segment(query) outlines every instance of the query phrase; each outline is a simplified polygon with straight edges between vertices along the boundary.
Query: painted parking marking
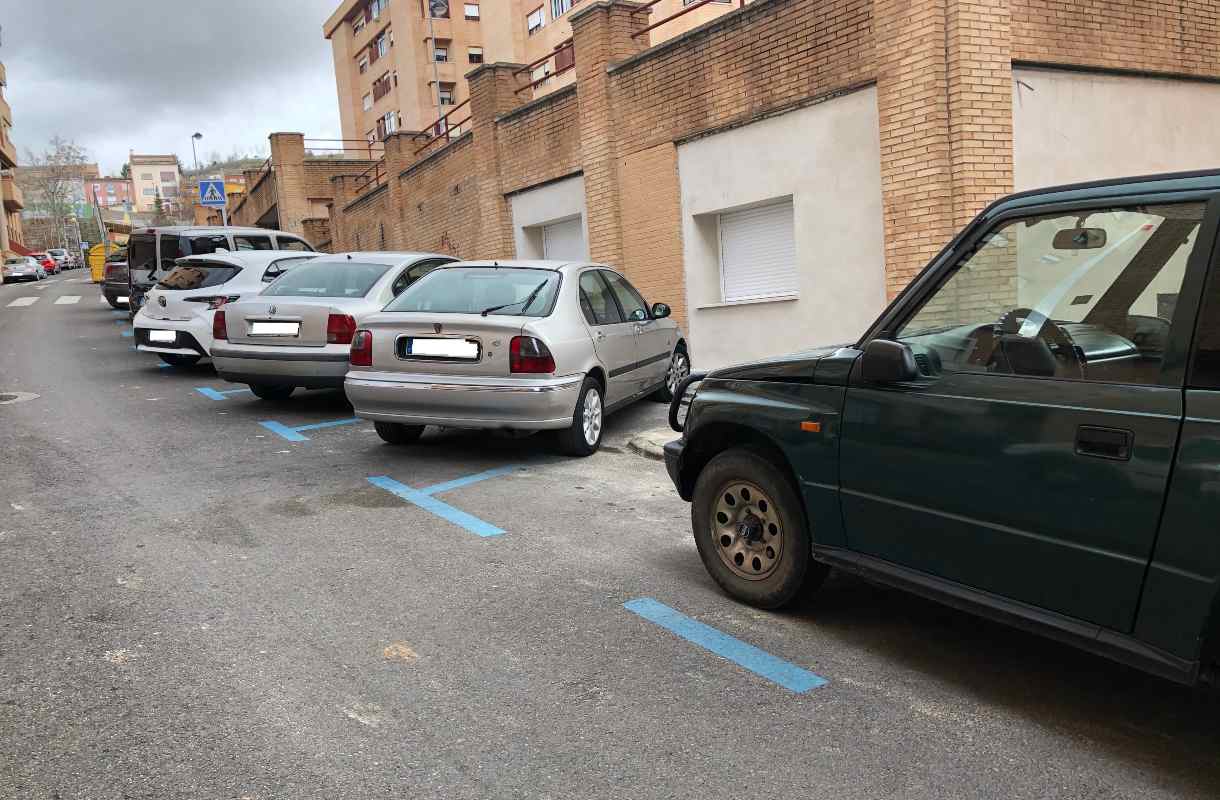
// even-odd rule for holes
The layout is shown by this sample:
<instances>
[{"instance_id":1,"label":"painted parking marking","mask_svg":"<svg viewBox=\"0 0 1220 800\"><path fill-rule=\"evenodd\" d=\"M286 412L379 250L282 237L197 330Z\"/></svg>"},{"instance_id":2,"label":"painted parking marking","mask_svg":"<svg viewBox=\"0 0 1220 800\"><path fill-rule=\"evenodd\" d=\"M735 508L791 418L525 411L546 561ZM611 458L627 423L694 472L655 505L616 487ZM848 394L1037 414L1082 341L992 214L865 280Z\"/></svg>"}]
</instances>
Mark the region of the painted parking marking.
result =
<instances>
[{"instance_id":1,"label":"painted parking marking","mask_svg":"<svg viewBox=\"0 0 1220 800\"><path fill-rule=\"evenodd\" d=\"M273 420L260 421L260 425L289 441L297 442L310 441L309 437L301 435L301 431L315 430L361 422L359 418L343 419L292 427L287 426Z\"/></svg>"},{"instance_id":2,"label":"painted parking marking","mask_svg":"<svg viewBox=\"0 0 1220 800\"><path fill-rule=\"evenodd\" d=\"M26 296L17 298L8 303L8 307L26 307L34 304L41 298L37 296Z\"/></svg>"},{"instance_id":3,"label":"painted parking marking","mask_svg":"<svg viewBox=\"0 0 1220 800\"><path fill-rule=\"evenodd\" d=\"M133 337L133 329L127 329L121 332L121 337L129 338Z\"/></svg>"},{"instance_id":4,"label":"painted parking marking","mask_svg":"<svg viewBox=\"0 0 1220 800\"><path fill-rule=\"evenodd\" d=\"M639 598L623 604L626 609L684 639L788 689L795 693L803 693L827 684L826 679L691 618L651 598Z\"/></svg>"},{"instance_id":5,"label":"painted parking marking","mask_svg":"<svg viewBox=\"0 0 1220 800\"><path fill-rule=\"evenodd\" d=\"M469 476L445 482L421 489L412 488L387 476L374 476L367 479L370 483L479 536L484 538L503 535L505 531L483 520L435 498L434 495L516 471L518 467L503 467L489 470Z\"/></svg>"},{"instance_id":6,"label":"painted parking marking","mask_svg":"<svg viewBox=\"0 0 1220 800\"><path fill-rule=\"evenodd\" d=\"M227 399L228 396L243 393L249 393L250 389L245 387L227 390L216 390L209 387L195 387L196 391L206 397L218 401Z\"/></svg>"},{"instance_id":7,"label":"painted parking marking","mask_svg":"<svg viewBox=\"0 0 1220 800\"><path fill-rule=\"evenodd\" d=\"M56 299L53 304L58 305L62 305L77 304L81 299L79 295L65 295Z\"/></svg>"}]
</instances>

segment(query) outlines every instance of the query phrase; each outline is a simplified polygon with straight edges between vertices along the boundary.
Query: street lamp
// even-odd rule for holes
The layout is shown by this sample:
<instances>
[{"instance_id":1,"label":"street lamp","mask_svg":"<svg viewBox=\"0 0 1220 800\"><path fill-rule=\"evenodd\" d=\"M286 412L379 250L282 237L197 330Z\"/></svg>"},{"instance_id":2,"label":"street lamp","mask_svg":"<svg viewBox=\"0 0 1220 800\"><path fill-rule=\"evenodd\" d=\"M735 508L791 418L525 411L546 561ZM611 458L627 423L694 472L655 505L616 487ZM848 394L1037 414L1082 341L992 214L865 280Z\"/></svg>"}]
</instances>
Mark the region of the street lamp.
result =
<instances>
[{"instance_id":1,"label":"street lamp","mask_svg":"<svg viewBox=\"0 0 1220 800\"><path fill-rule=\"evenodd\" d=\"M196 148L196 141L203 139L203 134L197 132L192 135L192 151L195 169L196 173L198 173L199 169Z\"/></svg>"}]
</instances>

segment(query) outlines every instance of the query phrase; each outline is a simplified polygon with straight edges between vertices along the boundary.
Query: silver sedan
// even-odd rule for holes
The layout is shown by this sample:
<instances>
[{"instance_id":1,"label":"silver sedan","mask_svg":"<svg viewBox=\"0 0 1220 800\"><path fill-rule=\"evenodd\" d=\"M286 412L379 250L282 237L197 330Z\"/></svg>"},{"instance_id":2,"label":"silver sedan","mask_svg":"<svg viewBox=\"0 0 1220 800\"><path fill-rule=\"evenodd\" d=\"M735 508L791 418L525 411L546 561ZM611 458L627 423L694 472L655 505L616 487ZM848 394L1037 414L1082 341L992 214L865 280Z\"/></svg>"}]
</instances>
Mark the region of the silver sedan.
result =
<instances>
[{"instance_id":1,"label":"silver sedan","mask_svg":"<svg viewBox=\"0 0 1220 800\"><path fill-rule=\"evenodd\" d=\"M266 400L284 400L297 388L341 388L348 365L350 343L362 316L378 311L417 280L438 266L457 260L443 254L411 252L354 252L320 256L278 277L256 297L225 305L215 313L211 355L217 371L224 380L248 384L255 395Z\"/></svg>"},{"instance_id":2,"label":"silver sedan","mask_svg":"<svg viewBox=\"0 0 1220 800\"><path fill-rule=\"evenodd\" d=\"M383 310L364 319L353 341L345 389L358 417L374 420L378 434L387 442L401 444L416 440L426 425L521 430L557 429L565 453L588 456L600 446L604 415L648 395L667 402L690 366L687 344L664 302L650 306L621 274L597 264L535 261L451 263L438 269L400 295Z\"/></svg>"}]
</instances>

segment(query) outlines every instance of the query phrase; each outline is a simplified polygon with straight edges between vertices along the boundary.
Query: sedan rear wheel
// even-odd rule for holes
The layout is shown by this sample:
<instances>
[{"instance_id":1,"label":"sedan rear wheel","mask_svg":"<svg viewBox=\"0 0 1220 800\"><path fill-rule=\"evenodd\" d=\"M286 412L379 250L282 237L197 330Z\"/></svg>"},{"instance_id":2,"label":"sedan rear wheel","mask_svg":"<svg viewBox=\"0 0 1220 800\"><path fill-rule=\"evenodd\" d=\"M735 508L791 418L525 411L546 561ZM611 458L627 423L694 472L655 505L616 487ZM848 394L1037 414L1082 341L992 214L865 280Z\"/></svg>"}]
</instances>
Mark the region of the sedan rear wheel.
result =
<instances>
[{"instance_id":1,"label":"sedan rear wheel","mask_svg":"<svg viewBox=\"0 0 1220 800\"><path fill-rule=\"evenodd\" d=\"M750 450L735 449L724 452L712 459L698 476L692 502L692 521L696 543L706 569L727 593L738 599L760 608L778 608L791 602L806 588L817 588L829 569L811 558L811 540L801 500L788 478L767 459Z\"/></svg>"},{"instance_id":2,"label":"sedan rear wheel","mask_svg":"<svg viewBox=\"0 0 1220 800\"><path fill-rule=\"evenodd\" d=\"M377 433L384 442L393 445L403 445L413 443L421 437L425 426L419 425L411 425L379 421L375 421L374 426Z\"/></svg>"},{"instance_id":3,"label":"sedan rear wheel","mask_svg":"<svg viewBox=\"0 0 1220 800\"><path fill-rule=\"evenodd\" d=\"M573 421L570 427L559 432L558 437L560 448L565 454L580 457L589 456L599 449L602 437L604 420L604 409L600 385L594 378L586 377L581 387L573 417Z\"/></svg>"},{"instance_id":4,"label":"sedan rear wheel","mask_svg":"<svg viewBox=\"0 0 1220 800\"><path fill-rule=\"evenodd\" d=\"M665 377L665 384L654 393L653 398L659 402L670 403L679 385L690 373L690 364L689 357L683 349L676 349L672 355Z\"/></svg>"},{"instance_id":5,"label":"sedan rear wheel","mask_svg":"<svg viewBox=\"0 0 1220 800\"><path fill-rule=\"evenodd\" d=\"M267 384L250 384L249 388L254 395L262 400L274 402L281 402L288 399L293 392L295 387L291 385Z\"/></svg>"}]
</instances>

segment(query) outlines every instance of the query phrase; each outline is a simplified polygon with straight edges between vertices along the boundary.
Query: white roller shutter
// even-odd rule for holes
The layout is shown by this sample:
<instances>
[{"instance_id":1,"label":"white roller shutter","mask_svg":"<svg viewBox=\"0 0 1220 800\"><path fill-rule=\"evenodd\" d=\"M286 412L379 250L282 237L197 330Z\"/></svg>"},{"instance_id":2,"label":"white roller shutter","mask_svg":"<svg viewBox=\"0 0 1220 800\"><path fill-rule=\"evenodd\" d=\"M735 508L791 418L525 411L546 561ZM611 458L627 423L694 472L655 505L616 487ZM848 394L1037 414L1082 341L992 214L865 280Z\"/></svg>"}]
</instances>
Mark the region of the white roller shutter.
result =
<instances>
[{"instance_id":1,"label":"white roller shutter","mask_svg":"<svg viewBox=\"0 0 1220 800\"><path fill-rule=\"evenodd\" d=\"M549 225L543 226L543 255L545 259L558 260L572 260L581 261L589 258L583 230L582 219L578 218Z\"/></svg>"},{"instance_id":2,"label":"white roller shutter","mask_svg":"<svg viewBox=\"0 0 1220 800\"><path fill-rule=\"evenodd\" d=\"M795 294L798 290L794 229L793 201L789 198L783 201L719 215L721 272L723 300L729 302Z\"/></svg>"}]
</instances>

